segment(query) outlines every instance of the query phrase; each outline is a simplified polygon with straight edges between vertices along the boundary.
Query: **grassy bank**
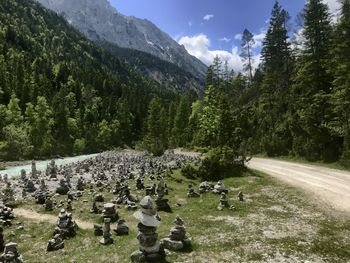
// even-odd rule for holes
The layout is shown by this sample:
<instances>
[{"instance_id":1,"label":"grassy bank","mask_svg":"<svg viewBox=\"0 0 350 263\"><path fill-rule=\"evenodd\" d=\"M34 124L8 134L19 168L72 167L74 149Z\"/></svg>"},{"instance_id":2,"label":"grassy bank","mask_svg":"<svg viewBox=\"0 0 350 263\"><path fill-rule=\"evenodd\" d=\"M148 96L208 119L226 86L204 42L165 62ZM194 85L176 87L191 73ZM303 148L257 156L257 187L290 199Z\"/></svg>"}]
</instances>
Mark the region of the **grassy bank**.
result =
<instances>
[{"instance_id":1,"label":"grassy bank","mask_svg":"<svg viewBox=\"0 0 350 263\"><path fill-rule=\"evenodd\" d=\"M158 232L161 238L167 236L177 213L184 219L188 232L193 240L193 252L170 253L167 258L169 262L280 262L285 258L291 262L301 262L305 260L312 262L350 262L350 225L349 218L336 216L332 216L317 205L311 203L307 197L300 191L280 183L261 173L250 171L246 173L244 177L224 179L224 183L230 190L229 196L230 203L237 207L236 211L226 210L218 212L217 207L220 197L211 193L203 194L200 198L190 199L186 198L187 186L190 182L198 185L200 181L184 179L177 170L167 181L169 189L169 203L173 209L173 213L160 213L162 220ZM5 232L5 240L18 242L19 250L27 261L35 263L44 262L129 262L130 253L138 249L136 221L132 216L132 212L121 207L118 214L126 220L130 228L130 236L120 237L113 235L114 244L106 247L99 244L100 237L95 237L92 230L80 230L75 238L66 241L64 250L46 253L47 242L51 237L55 226L48 223L38 223L22 218L17 218L14 222L21 222L25 229L19 231L16 224ZM92 222L100 222L99 216L89 214L91 196L85 193L83 197L73 203L74 208L73 217L80 220ZM43 208L34 204L34 200L20 204L21 207L34 210L40 213L44 213ZM234 196L241 190L246 194L246 202L238 202ZM107 200L113 197L110 193L104 193ZM59 209L55 209L51 214L58 215ZM174 206L176 202L184 204L180 207ZM130 187L135 190L135 184Z\"/></svg>"}]
</instances>

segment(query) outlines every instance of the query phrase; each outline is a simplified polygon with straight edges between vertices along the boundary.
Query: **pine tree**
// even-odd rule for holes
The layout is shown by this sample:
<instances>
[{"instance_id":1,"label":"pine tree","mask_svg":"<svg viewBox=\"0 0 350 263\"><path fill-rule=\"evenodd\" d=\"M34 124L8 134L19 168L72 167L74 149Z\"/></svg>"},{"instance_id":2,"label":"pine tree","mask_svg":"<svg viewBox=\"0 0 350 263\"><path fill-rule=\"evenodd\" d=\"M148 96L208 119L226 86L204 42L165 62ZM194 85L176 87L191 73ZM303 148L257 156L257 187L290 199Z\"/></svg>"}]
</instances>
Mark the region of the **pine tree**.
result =
<instances>
[{"instance_id":1,"label":"pine tree","mask_svg":"<svg viewBox=\"0 0 350 263\"><path fill-rule=\"evenodd\" d=\"M253 57L252 50L255 43L254 36L248 29L245 29L242 36L241 51L241 57L243 58L244 64L244 71L248 73L249 81L251 84L253 77L253 67L252 69Z\"/></svg>"},{"instance_id":2,"label":"pine tree","mask_svg":"<svg viewBox=\"0 0 350 263\"><path fill-rule=\"evenodd\" d=\"M260 140L260 144L263 151L270 155L288 154L288 150L290 147L291 136L289 134L289 128L286 122L286 117L288 106L288 97L291 80L291 69L290 71L291 56L290 45L288 39L287 21L289 16L285 10L279 5L278 1L276 1L273 8L267 33L263 42L262 55L262 61L263 77L261 85L261 95L259 101L258 115L260 120L257 136Z\"/></svg>"},{"instance_id":3,"label":"pine tree","mask_svg":"<svg viewBox=\"0 0 350 263\"><path fill-rule=\"evenodd\" d=\"M155 97L149 104L148 115L146 123L146 132L144 142L146 149L154 155L158 156L163 154L167 147L166 124L167 126L167 114L164 108L160 99Z\"/></svg>"},{"instance_id":4,"label":"pine tree","mask_svg":"<svg viewBox=\"0 0 350 263\"><path fill-rule=\"evenodd\" d=\"M177 147L181 147L185 146L190 143L189 142L189 138L188 123L191 111L190 104L189 100L187 96L182 96L180 100L180 102L177 108L177 110L174 121L174 127L172 132L174 145Z\"/></svg>"},{"instance_id":5,"label":"pine tree","mask_svg":"<svg viewBox=\"0 0 350 263\"><path fill-rule=\"evenodd\" d=\"M339 22L335 27L334 38L332 45L331 54L332 60L330 64L330 71L334 77L333 86L334 88L332 102L336 116L334 129L337 136L344 138L342 154L342 162L348 166L350 166L350 0L343 0L342 3L341 14Z\"/></svg>"},{"instance_id":6,"label":"pine tree","mask_svg":"<svg viewBox=\"0 0 350 263\"><path fill-rule=\"evenodd\" d=\"M318 160L320 159L330 161L338 158L339 152L339 144L328 127L332 116L330 104L330 95L332 78L327 69L330 61L330 45L331 27L329 14L327 5L321 0L309 0L306 5L304 12L305 13L303 34L304 38L303 49L298 60L293 89L293 96L298 98L292 110L293 151L297 154L312 160Z\"/></svg>"}]
</instances>

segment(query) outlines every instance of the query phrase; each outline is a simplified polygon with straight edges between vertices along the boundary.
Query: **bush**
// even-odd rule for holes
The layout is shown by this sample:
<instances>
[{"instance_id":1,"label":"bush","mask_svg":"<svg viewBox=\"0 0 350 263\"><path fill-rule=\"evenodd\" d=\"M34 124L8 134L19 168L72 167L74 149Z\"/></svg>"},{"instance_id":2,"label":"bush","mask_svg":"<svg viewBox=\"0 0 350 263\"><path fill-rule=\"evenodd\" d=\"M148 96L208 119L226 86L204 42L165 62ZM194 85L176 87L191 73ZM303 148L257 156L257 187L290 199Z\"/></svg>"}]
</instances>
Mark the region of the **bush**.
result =
<instances>
[{"instance_id":1,"label":"bush","mask_svg":"<svg viewBox=\"0 0 350 263\"><path fill-rule=\"evenodd\" d=\"M77 154L81 154L85 152L86 148L86 141L83 137L82 139L76 139L74 143L74 153Z\"/></svg>"},{"instance_id":2,"label":"bush","mask_svg":"<svg viewBox=\"0 0 350 263\"><path fill-rule=\"evenodd\" d=\"M243 164L243 166L235 162L238 156L233 150L227 147L221 148L216 148L209 151L206 158L203 161L201 166L199 167L198 174L202 181L216 181L221 180L225 178L237 176L241 176L244 170L247 170Z\"/></svg>"},{"instance_id":3,"label":"bush","mask_svg":"<svg viewBox=\"0 0 350 263\"><path fill-rule=\"evenodd\" d=\"M184 166L181 170L182 175L188 179L196 179L198 176L198 170L190 164L188 164Z\"/></svg>"}]
</instances>

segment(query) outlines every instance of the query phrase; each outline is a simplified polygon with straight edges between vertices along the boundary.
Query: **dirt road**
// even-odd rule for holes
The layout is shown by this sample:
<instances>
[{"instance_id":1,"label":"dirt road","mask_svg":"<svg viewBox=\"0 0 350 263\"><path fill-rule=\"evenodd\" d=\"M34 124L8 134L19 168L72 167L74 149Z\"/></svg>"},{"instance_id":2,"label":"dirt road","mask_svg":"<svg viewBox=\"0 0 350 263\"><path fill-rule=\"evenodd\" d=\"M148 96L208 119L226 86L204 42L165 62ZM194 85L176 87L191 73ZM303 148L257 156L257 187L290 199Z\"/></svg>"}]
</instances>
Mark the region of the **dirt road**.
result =
<instances>
[{"instance_id":1,"label":"dirt road","mask_svg":"<svg viewBox=\"0 0 350 263\"><path fill-rule=\"evenodd\" d=\"M329 205L335 209L342 212L350 213L350 172L337 170L316 166L268 159L258 158L253 158L248 165L250 168L264 172L289 184L294 186L299 187L312 194L319 200Z\"/></svg>"}]
</instances>

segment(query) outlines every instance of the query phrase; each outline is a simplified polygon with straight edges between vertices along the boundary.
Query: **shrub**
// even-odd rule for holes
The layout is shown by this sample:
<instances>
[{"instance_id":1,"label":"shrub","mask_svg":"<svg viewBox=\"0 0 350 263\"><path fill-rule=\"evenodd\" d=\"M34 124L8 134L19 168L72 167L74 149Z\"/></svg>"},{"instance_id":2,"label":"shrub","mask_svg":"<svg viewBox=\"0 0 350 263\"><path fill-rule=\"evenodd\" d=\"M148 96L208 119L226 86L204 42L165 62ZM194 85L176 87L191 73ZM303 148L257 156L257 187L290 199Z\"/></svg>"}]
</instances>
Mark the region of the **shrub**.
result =
<instances>
[{"instance_id":1,"label":"shrub","mask_svg":"<svg viewBox=\"0 0 350 263\"><path fill-rule=\"evenodd\" d=\"M217 181L229 177L237 176L241 176L243 171L246 170L245 166L240 164L235 161L238 157L234 150L228 147L224 147L222 148L216 148L209 151L206 158L203 161L201 166L199 167L198 174L202 181Z\"/></svg>"},{"instance_id":2,"label":"shrub","mask_svg":"<svg viewBox=\"0 0 350 263\"><path fill-rule=\"evenodd\" d=\"M184 166L181 170L182 175L188 179L196 179L198 176L198 170L190 164L188 164Z\"/></svg>"}]
</instances>

